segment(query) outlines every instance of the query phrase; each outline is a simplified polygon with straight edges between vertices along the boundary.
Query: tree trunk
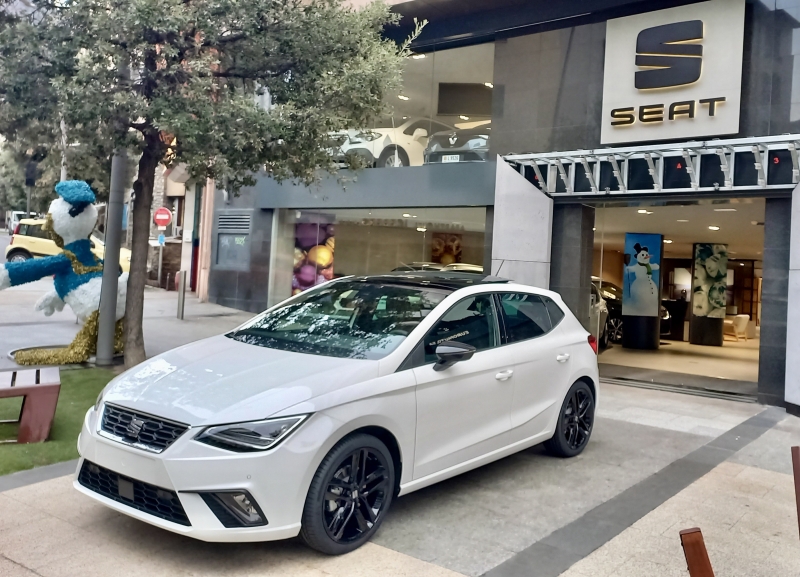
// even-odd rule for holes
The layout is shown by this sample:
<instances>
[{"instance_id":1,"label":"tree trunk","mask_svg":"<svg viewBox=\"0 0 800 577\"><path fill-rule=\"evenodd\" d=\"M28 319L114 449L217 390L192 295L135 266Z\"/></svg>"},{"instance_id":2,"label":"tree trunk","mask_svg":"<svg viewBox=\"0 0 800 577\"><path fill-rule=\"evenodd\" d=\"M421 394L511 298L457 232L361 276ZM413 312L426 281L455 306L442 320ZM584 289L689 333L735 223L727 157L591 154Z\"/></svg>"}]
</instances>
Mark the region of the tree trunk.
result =
<instances>
[{"instance_id":1,"label":"tree trunk","mask_svg":"<svg viewBox=\"0 0 800 577\"><path fill-rule=\"evenodd\" d=\"M125 311L125 345L124 349L125 367L129 368L143 362L146 358L143 333L143 303L147 272L148 249L150 232L150 219L154 188L155 172L158 162L158 142L152 142L146 137L147 145L139 161L137 178L133 186L135 198L133 203L131 257Z\"/></svg>"}]
</instances>

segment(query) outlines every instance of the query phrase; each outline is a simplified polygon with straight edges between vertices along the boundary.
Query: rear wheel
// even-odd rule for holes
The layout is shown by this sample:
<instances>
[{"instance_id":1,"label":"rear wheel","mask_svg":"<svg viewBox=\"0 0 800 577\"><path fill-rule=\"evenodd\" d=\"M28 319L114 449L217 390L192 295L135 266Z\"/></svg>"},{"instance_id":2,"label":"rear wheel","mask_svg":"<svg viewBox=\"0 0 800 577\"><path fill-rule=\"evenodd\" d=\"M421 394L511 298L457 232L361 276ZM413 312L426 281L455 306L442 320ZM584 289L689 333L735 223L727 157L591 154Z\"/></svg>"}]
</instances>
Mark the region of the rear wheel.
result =
<instances>
[{"instance_id":1,"label":"rear wheel","mask_svg":"<svg viewBox=\"0 0 800 577\"><path fill-rule=\"evenodd\" d=\"M622 341L623 328L622 323L622 319L617 317L618 318L610 318L608 321L608 326L609 338L611 342L618 343Z\"/></svg>"},{"instance_id":2,"label":"rear wheel","mask_svg":"<svg viewBox=\"0 0 800 577\"><path fill-rule=\"evenodd\" d=\"M377 168L402 167L409 166L409 159L407 153L401 148L397 146L389 146L383 150L378 160L377 164Z\"/></svg>"},{"instance_id":3,"label":"rear wheel","mask_svg":"<svg viewBox=\"0 0 800 577\"><path fill-rule=\"evenodd\" d=\"M20 251L15 251L11 253L7 256L7 262L16 262L14 263L24 262L31 259L32 255L24 251L18 250Z\"/></svg>"},{"instance_id":4,"label":"rear wheel","mask_svg":"<svg viewBox=\"0 0 800 577\"><path fill-rule=\"evenodd\" d=\"M567 394L562 406L554 436L545 443L545 447L551 454L561 457L574 457L581 453L587 445L593 429L594 417L594 396L589 386L584 381L577 381L572 386Z\"/></svg>"},{"instance_id":5,"label":"rear wheel","mask_svg":"<svg viewBox=\"0 0 800 577\"><path fill-rule=\"evenodd\" d=\"M359 547L369 540L381 524L391 504L395 482L393 462L389 451L383 442L376 438L365 434L357 434L343 440L331 450L320 465L311 483L303 510L301 536L309 546L323 553L335 555L349 552Z\"/></svg>"}]
</instances>

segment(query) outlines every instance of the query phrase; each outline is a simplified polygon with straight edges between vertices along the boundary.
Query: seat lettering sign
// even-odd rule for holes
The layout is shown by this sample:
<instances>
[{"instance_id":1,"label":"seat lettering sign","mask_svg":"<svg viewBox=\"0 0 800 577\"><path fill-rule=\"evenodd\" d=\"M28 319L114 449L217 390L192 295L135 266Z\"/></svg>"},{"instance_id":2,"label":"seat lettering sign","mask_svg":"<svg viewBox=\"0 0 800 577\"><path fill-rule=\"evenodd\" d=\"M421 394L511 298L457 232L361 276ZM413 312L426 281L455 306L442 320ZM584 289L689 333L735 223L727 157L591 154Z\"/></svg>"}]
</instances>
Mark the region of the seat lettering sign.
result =
<instances>
[{"instance_id":1,"label":"seat lettering sign","mask_svg":"<svg viewBox=\"0 0 800 577\"><path fill-rule=\"evenodd\" d=\"M607 24L603 100L602 143L606 144L729 134L738 132L744 28L744 0L712 0L705 2L610 20Z\"/></svg>"},{"instance_id":2,"label":"seat lettering sign","mask_svg":"<svg viewBox=\"0 0 800 577\"><path fill-rule=\"evenodd\" d=\"M635 65L640 68L635 74L635 87L640 90L672 87L694 83L700 79L702 68L702 45L698 43L703 39L703 23L700 19L652 27L641 31L637 38Z\"/></svg>"}]
</instances>

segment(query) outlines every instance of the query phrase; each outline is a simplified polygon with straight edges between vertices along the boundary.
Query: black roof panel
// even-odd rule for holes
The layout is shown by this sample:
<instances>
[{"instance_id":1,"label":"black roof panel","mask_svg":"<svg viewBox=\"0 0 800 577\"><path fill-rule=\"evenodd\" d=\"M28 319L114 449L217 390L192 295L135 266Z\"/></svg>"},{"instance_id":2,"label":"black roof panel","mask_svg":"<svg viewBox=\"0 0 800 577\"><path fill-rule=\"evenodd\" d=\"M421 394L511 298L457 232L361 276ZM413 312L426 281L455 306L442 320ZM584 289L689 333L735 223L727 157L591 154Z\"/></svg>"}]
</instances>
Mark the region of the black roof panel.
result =
<instances>
[{"instance_id":1,"label":"black roof panel","mask_svg":"<svg viewBox=\"0 0 800 577\"><path fill-rule=\"evenodd\" d=\"M465 272L425 271L414 271L412 272L394 272L385 274L360 276L353 277L348 280L375 283L387 283L417 286L428 286L446 289L454 291L466 287L484 284L509 283L509 279L480 274Z\"/></svg>"}]
</instances>

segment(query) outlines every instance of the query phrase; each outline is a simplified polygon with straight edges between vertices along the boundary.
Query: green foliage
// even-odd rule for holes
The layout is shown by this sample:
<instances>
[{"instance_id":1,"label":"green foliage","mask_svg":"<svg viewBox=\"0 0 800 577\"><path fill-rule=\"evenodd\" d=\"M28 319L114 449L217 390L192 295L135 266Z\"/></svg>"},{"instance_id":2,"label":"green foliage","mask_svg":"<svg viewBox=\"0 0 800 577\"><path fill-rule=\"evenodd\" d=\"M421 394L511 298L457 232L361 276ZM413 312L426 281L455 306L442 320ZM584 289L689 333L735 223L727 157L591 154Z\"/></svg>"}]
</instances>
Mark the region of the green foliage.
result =
<instances>
[{"instance_id":1,"label":"green foliage","mask_svg":"<svg viewBox=\"0 0 800 577\"><path fill-rule=\"evenodd\" d=\"M403 59L409 50L381 38L382 29L398 19L380 1L358 11L343 4L343 0L51 0L32 0L36 11L19 18L6 8L0 21L10 21L0 33L0 132L10 140L52 147L60 140L59 120L66 120L70 142L80 142L82 152L107 158L115 146L126 144L167 164L186 163L196 178L215 178L231 189L252 181L249 175L263 169L278 179L292 178L308 183L315 181L319 170L336 170L331 134L368 125L383 112L386 94L398 86ZM255 95L268 91L272 104L267 110L257 105Z\"/></svg>"}]
</instances>

